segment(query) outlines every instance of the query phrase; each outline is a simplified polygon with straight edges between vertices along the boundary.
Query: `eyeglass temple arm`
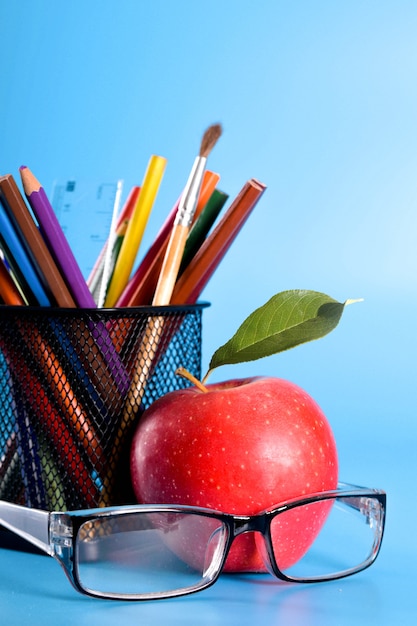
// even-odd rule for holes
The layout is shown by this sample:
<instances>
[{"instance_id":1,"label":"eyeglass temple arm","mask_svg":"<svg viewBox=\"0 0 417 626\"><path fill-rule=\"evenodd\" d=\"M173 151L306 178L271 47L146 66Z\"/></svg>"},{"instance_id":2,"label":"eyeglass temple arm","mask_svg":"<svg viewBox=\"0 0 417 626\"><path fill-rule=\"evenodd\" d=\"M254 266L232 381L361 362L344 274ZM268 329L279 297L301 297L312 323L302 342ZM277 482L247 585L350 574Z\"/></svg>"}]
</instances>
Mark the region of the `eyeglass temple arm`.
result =
<instances>
[{"instance_id":1,"label":"eyeglass temple arm","mask_svg":"<svg viewBox=\"0 0 417 626\"><path fill-rule=\"evenodd\" d=\"M6 528L29 542L33 545L52 556L52 550L49 539L49 530L50 516L49 512L25 507L0 500L0 524Z\"/></svg>"}]
</instances>

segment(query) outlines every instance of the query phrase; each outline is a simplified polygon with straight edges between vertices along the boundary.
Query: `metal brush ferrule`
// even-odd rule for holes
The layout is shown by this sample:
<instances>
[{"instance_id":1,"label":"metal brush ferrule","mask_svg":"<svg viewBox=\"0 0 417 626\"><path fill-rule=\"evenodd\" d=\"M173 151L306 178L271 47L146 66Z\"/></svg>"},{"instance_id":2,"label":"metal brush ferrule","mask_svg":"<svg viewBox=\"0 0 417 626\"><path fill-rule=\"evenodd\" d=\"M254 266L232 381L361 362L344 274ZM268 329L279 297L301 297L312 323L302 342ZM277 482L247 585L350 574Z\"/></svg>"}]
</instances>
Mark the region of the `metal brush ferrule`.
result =
<instances>
[{"instance_id":1,"label":"metal brush ferrule","mask_svg":"<svg viewBox=\"0 0 417 626\"><path fill-rule=\"evenodd\" d=\"M206 162L206 157L197 156L195 160L180 201L175 220L175 224L188 227L190 226L193 218L198 200Z\"/></svg>"}]
</instances>

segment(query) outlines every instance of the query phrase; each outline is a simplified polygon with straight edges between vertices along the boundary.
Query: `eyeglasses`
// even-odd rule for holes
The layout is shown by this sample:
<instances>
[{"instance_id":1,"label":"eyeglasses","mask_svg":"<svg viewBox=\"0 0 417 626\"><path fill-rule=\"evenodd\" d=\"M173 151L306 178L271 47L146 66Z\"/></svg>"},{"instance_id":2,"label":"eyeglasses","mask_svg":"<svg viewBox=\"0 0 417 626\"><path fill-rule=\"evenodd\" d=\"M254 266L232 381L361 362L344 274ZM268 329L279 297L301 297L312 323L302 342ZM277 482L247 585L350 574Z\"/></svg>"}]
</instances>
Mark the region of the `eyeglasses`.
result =
<instances>
[{"instance_id":1,"label":"eyeglasses","mask_svg":"<svg viewBox=\"0 0 417 626\"><path fill-rule=\"evenodd\" d=\"M256 515L231 515L204 508L187 506L136 505L67 512L46 512L0 501L0 523L59 561L73 586L81 593L102 598L133 600L160 599L185 595L208 587L215 582L221 572L234 539L243 533L254 532L258 549L269 572L284 581L305 583L327 581L344 577L363 570L373 563L380 550L384 529L386 498L385 492L341 483L336 490L323 492L283 503Z\"/></svg>"}]
</instances>

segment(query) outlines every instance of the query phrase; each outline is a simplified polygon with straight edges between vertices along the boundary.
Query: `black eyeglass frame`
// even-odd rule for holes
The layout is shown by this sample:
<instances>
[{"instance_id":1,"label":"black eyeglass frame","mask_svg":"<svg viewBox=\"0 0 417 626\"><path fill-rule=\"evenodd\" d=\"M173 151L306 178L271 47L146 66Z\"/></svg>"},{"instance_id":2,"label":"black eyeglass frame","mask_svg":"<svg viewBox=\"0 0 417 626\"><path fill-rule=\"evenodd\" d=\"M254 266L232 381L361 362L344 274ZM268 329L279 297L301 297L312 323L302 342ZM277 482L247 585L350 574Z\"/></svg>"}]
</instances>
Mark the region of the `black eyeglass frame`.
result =
<instances>
[{"instance_id":1,"label":"black eyeglass frame","mask_svg":"<svg viewBox=\"0 0 417 626\"><path fill-rule=\"evenodd\" d=\"M235 515L201 507L173 505L155 505L145 504L118 506L66 512L51 512L33 509L0 500L0 525L23 538L59 562L73 587L81 594L97 598L123 600L138 600L161 599L186 595L205 589L215 583L222 571L234 539L241 534L249 532L259 532L264 538L271 574L282 581L293 583L314 583L340 579L364 570L372 564L379 554L384 533L386 513L386 494L383 490L371 489L340 482L337 489L311 494L302 498L296 498L274 506L255 515ZM96 592L86 588L81 584L77 564L78 540L80 529L86 524L114 516L123 516L143 513L170 513L191 514L209 517L219 520L227 530L227 536L221 560L214 574L210 579L188 588L158 593L132 594L116 594L104 592ZM282 572L277 565L271 538L270 526L273 519L288 510L325 500L336 500L341 498L345 501L350 500L352 508L362 511L368 499L377 500L379 504L378 530L376 534L374 544L367 559L355 567L328 575L309 578L292 577Z\"/></svg>"}]
</instances>

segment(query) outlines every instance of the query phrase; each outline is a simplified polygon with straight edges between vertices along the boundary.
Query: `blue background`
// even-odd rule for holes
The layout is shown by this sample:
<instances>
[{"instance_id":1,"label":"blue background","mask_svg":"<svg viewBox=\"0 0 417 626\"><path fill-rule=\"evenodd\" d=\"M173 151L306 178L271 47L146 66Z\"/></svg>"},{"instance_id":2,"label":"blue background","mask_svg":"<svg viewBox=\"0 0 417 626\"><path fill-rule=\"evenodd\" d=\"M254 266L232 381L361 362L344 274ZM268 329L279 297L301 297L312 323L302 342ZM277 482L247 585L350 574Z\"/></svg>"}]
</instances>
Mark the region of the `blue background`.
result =
<instances>
[{"instance_id":1,"label":"blue background","mask_svg":"<svg viewBox=\"0 0 417 626\"><path fill-rule=\"evenodd\" d=\"M212 381L246 375L267 374L291 379L305 388L318 401L331 422L338 444L342 479L388 490L388 529L379 562L359 577L333 585L278 591L263 580L249 584L225 578L200 598L148 605L111 605L75 598L63 579L62 594L54 592L56 565L34 557L33 566L45 568L44 578L32 579L24 555L0 554L0 604L11 624L42 613L43 624L60 614L64 595L65 615L101 620L164 620L174 623L224 623L248 623L259 618L280 622L287 617L293 624L414 623L415 611L410 587L417 551L415 533L416 352L417 114L417 4L412 0L376 0L340 2L327 0L209 0L205 3L192 0L97 0L64 2L59 0L0 0L1 37L0 172L17 175L20 164L28 165L51 193L55 178L123 179L125 192L141 181L150 154L166 156L168 166L141 250L145 251L184 184L204 131L212 122L222 122L224 134L210 157L209 167L221 174L220 188L234 197L248 178L257 177L269 187L202 296L213 304L204 314L203 368L207 367L212 351L229 338L246 316L280 290L298 288L320 290L339 300L364 297L364 302L347 308L339 327L326 338L259 362L224 368L213 374Z\"/></svg>"}]
</instances>

